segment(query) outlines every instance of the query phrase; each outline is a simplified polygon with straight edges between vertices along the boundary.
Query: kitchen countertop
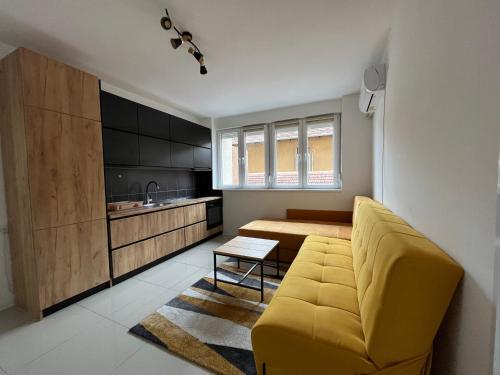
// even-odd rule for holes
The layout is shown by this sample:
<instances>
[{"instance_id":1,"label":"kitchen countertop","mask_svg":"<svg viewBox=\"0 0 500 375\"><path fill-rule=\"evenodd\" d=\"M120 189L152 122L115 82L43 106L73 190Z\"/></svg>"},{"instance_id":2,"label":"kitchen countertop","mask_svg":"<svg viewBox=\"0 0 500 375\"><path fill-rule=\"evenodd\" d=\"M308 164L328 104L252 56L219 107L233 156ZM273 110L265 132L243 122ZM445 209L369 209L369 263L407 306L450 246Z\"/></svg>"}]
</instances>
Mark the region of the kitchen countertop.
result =
<instances>
[{"instance_id":1,"label":"kitchen countertop","mask_svg":"<svg viewBox=\"0 0 500 375\"><path fill-rule=\"evenodd\" d=\"M223 199L219 196L208 197L187 199L178 200L169 204L165 204L164 206L152 207L142 207L123 210L115 211L110 211L107 215L109 219L115 219L142 214L174 208L191 205L199 203L203 203L214 200Z\"/></svg>"}]
</instances>

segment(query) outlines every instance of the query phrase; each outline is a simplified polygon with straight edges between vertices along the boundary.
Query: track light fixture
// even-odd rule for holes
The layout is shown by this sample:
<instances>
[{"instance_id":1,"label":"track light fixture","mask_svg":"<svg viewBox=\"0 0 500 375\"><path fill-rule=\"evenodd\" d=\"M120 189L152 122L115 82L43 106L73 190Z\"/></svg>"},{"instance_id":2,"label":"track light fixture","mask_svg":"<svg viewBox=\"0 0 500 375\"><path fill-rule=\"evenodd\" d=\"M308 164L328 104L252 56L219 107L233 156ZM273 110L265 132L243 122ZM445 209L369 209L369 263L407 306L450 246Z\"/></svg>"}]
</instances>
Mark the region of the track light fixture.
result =
<instances>
[{"instance_id":1,"label":"track light fixture","mask_svg":"<svg viewBox=\"0 0 500 375\"><path fill-rule=\"evenodd\" d=\"M207 70L205 66L204 55L200 52L192 47L191 46L188 50L189 53L192 54L199 63L200 65L200 74L204 75L207 74Z\"/></svg>"},{"instance_id":2,"label":"track light fixture","mask_svg":"<svg viewBox=\"0 0 500 375\"><path fill-rule=\"evenodd\" d=\"M178 49L183 43L188 43L191 45L188 50L189 53L193 55L200 65L200 74L204 75L207 74L207 69L206 69L204 56L196 45L192 40L193 38L191 33L187 31L181 32L173 23L170 17L167 9L165 9L166 14L167 15L161 18L161 27L165 30L170 30L172 27L179 37L170 39L171 44L174 49Z\"/></svg>"}]
</instances>

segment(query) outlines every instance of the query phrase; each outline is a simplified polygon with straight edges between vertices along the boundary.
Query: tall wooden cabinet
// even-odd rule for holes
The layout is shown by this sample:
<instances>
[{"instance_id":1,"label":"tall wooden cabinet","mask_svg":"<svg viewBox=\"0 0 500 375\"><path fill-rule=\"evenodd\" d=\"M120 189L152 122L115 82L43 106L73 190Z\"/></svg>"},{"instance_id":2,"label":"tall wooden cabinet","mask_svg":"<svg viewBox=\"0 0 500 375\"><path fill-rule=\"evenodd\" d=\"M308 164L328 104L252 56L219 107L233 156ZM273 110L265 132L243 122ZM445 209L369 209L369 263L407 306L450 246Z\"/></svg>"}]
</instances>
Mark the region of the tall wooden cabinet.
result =
<instances>
[{"instance_id":1,"label":"tall wooden cabinet","mask_svg":"<svg viewBox=\"0 0 500 375\"><path fill-rule=\"evenodd\" d=\"M38 317L48 308L86 291L109 282L109 263L107 245L107 235L99 93L99 82L96 77L21 47L0 61L0 131L8 217L9 232L16 304L29 310Z\"/></svg>"}]
</instances>

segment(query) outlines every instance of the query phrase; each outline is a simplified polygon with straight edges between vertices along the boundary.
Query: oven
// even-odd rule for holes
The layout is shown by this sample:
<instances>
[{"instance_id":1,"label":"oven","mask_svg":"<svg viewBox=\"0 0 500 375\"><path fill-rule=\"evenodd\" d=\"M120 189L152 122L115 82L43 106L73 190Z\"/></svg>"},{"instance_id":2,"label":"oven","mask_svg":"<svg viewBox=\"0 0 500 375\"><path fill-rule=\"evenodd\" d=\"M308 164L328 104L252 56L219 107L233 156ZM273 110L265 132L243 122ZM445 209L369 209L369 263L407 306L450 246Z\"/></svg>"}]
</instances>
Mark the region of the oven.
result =
<instances>
[{"instance_id":1,"label":"oven","mask_svg":"<svg viewBox=\"0 0 500 375\"><path fill-rule=\"evenodd\" d=\"M210 201L206 202L206 214L207 226L207 230L219 226L223 224L223 212L222 199L216 199L218 200Z\"/></svg>"}]
</instances>

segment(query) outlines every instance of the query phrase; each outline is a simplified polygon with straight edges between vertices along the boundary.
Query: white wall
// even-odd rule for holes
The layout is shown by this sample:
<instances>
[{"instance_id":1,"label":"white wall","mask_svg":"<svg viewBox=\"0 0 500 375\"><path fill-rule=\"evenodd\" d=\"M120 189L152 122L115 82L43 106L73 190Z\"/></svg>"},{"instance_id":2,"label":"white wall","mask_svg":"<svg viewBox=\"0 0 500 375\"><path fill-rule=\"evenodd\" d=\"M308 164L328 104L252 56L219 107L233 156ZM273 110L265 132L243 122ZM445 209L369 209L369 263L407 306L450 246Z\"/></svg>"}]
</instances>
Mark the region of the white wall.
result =
<instances>
[{"instance_id":1,"label":"white wall","mask_svg":"<svg viewBox=\"0 0 500 375\"><path fill-rule=\"evenodd\" d=\"M434 374L480 375L491 373L494 311L493 290L498 142L500 127L498 107L500 89L499 0L403 0L391 31L388 56L388 79L385 104L385 119L383 181L383 198L385 205L407 220L433 240L465 268L465 277L458 291L436 342L433 370Z\"/></svg>"},{"instance_id":2,"label":"white wall","mask_svg":"<svg viewBox=\"0 0 500 375\"><path fill-rule=\"evenodd\" d=\"M384 148L384 124L385 102L385 93L384 92L377 94L376 101L376 105L377 111L374 113L372 122L373 132L373 163L372 174L373 194L373 198L379 202L383 202L383 170Z\"/></svg>"},{"instance_id":3,"label":"white wall","mask_svg":"<svg viewBox=\"0 0 500 375\"><path fill-rule=\"evenodd\" d=\"M214 130L237 126L256 124L333 112L342 112L342 141L343 187L342 191L277 191L273 190L261 191L227 190L223 192L224 200L224 222L225 234L232 235L236 234L239 227L255 219L262 218L285 218L286 208L302 208L326 210L352 210L353 199L355 195L371 195L372 191L372 127L371 122L366 116L359 112L358 105L358 95L350 95L338 100L326 101L237 116L233 116L214 120Z\"/></svg>"},{"instance_id":4,"label":"white wall","mask_svg":"<svg viewBox=\"0 0 500 375\"><path fill-rule=\"evenodd\" d=\"M497 195L496 220L496 239L495 262L494 280L495 284L494 286L496 313L496 328L495 337L494 360L494 375L500 375L500 307L499 309L500 301L500 152L499 150L498 163Z\"/></svg>"}]
</instances>

